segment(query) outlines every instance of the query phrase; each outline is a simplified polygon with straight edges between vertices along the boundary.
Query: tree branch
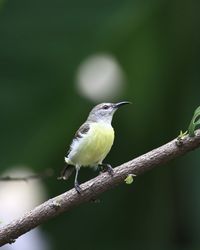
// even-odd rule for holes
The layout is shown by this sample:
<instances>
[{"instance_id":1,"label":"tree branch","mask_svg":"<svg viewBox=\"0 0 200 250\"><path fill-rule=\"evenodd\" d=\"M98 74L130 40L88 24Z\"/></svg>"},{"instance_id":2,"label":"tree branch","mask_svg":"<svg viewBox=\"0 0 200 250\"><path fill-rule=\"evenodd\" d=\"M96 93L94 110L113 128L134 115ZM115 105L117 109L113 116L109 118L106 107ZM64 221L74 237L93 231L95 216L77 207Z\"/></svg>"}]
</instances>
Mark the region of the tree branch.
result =
<instances>
[{"instance_id":1,"label":"tree branch","mask_svg":"<svg viewBox=\"0 0 200 250\"><path fill-rule=\"evenodd\" d=\"M21 217L0 228L0 246L5 244L14 242L14 240L23 234L52 218L58 216L58 215L71 209L98 196L104 192L123 182L128 174L132 174L139 175L149 170L158 165L163 164L184 154L200 146L200 130L197 130L195 137L186 136L182 138L172 140L172 141L162 146L147 153L121 165L113 169L115 174L111 177L108 173L104 173L88 181L81 185L82 192L79 195L74 188L64 193L45 202Z\"/></svg>"},{"instance_id":2,"label":"tree branch","mask_svg":"<svg viewBox=\"0 0 200 250\"><path fill-rule=\"evenodd\" d=\"M52 169L48 169L43 172L44 173L29 175L24 177L20 177L4 176L0 176L0 182L15 181L23 181L28 182L29 180L40 179L49 177L53 176L53 171Z\"/></svg>"}]
</instances>

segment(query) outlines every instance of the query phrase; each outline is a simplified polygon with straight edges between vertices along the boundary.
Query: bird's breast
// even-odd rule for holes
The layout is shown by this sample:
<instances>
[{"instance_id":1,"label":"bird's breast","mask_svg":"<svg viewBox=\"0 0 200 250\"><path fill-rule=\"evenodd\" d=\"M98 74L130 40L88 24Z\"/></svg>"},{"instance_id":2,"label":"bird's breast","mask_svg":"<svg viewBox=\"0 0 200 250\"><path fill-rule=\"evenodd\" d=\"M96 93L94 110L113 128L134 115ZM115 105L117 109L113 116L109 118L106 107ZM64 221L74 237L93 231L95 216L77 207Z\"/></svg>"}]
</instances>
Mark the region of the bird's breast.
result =
<instances>
[{"instance_id":1,"label":"bird's breast","mask_svg":"<svg viewBox=\"0 0 200 250\"><path fill-rule=\"evenodd\" d=\"M114 139L114 131L111 125L110 124L102 123L90 123L90 128L87 134L77 142L77 147L76 151L71 160L76 164L83 166L94 166L102 162L110 150L112 146Z\"/></svg>"},{"instance_id":2,"label":"bird's breast","mask_svg":"<svg viewBox=\"0 0 200 250\"><path fill-rule=\"evenodd\" d=\"M91 145L92 143L95 147L97 152L104 153L109 152L112 146L114 139L114 131L111 125L109 125L102 123L94 123L91 128L91 132L92 136L90 137L91 139Z\"/></svg>"}]
</instances>

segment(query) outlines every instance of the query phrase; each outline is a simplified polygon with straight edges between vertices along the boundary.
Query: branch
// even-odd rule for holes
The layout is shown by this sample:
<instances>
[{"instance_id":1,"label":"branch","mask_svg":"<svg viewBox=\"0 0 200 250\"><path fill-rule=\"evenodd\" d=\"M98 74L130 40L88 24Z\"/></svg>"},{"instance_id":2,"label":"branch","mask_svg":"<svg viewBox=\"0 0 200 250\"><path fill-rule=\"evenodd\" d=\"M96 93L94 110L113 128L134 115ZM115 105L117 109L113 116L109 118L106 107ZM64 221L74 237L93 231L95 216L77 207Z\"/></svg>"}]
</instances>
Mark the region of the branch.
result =
<instances>
[{"instance_id":1,"label":"branch","mask_svg":"<svg viewBox=\"0 0 200 250\"><path fill-rule=\"evenodd\" d=\"M0 182L11 181L24 181L26 182L30 180L39 179L45 178L53 176L53 171L52 169L48 169L43 172L44 173L29 175L24 177L20 177L4 176L0 176Z\"/></svg>"},{"instance_id":2,"label":"branch","mask_svg":"<svg viewBox=\"0 0 200 250\"><path fill-rule=\"evenodd\" d=\"M79 195L74 188L54 198L50 199L24 215L23 216L0 228L0 247L5 244L14 242L18 237L41 224L48 220L57 216L62 213L67 211L85 202L90 201L104 192L123 182L127 175L132 174L139 175L149 170L158 165L163 164L184 154L199 147L200 145L200 129L196 131L196 136L192 137L186 136L177 138L166 144L143 155L138 157L115 168L114 169L114 175L110 176L108 173L104 173L88 181L81 185L82 192Z\"/></svg>"}]
</instances>

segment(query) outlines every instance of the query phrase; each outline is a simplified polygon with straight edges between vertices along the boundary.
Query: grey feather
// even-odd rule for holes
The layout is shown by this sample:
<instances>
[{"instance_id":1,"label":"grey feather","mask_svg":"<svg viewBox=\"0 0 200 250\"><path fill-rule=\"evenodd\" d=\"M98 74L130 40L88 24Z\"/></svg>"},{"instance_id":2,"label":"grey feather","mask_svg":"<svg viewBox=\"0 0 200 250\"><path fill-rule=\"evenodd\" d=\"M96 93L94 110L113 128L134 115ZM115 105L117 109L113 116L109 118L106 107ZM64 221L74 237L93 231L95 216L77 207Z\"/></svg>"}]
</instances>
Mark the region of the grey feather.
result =
<instances>
[{"instance_id":1,"label":"grey feather","mask_svg":"<svg viewBox=\"0 0 200 250\"><path fill-rule=\"evenodd\" d=\"M86 134L87 134L90 128L90 124L86 122L82 124L82 125L77 131L74 136L73 140L71 144L72 145L74 140L77 140L81 138ZM70 145L69 151L68 149L67 155L69 155L69 153L70 153L72 149Z\"/></svg>"}]
</instances>

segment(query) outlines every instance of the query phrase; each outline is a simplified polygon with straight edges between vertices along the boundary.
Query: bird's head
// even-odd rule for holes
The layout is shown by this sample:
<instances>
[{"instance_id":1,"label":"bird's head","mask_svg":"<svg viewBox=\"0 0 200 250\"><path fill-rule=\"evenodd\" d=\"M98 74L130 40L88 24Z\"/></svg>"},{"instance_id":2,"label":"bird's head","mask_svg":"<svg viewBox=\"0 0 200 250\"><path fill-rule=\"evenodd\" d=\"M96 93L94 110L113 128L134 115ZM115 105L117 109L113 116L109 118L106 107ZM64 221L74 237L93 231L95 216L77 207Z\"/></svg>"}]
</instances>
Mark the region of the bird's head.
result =
<instances>
[{"instance_id":1,"label":"bird's head","mask_svg":"<svg viewBox=\"0 0 200 250\"><path fill-rule=\"evenodd\" d=\"M122 106L127 104L131 104L131 102L125 101L117 103L102 103L98 105L95 106L91 111L88 117L88 121L97 122L97 121L101 121L111 123L113 115L118 108Z\"/></svg>"}]
</instances>

